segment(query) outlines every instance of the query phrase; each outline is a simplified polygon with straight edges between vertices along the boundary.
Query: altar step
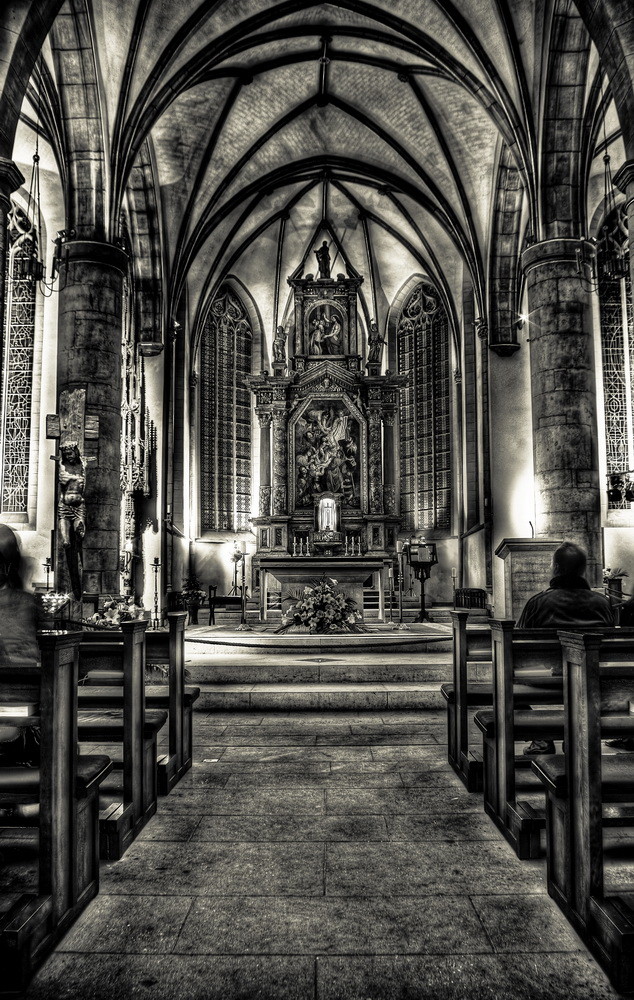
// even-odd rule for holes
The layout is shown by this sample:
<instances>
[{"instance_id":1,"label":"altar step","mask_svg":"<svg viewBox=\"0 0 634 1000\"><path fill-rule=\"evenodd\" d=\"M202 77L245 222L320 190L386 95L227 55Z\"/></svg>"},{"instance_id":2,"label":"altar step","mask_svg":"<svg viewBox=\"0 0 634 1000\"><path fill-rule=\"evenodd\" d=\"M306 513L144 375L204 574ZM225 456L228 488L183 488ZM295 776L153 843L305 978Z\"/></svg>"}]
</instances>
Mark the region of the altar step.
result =
<instances>
[{"instance_id":1,"label":"altar step","mask_svg":"<svg viewBox=\"0 0 634 1000\"><path fill-rule=\"evenodd\" d=\"M215 612L215 624L219 627L230 629L239 626L241 619L241 609L237 608L217 608ZM379 596L377 591L365 591L364 596L364 620L367 624L379 621ZM408 624L417 622L420 611L420 601L418 597L405 596L403 600L403 621ZM431 621L450 625L450 605L441 605L428 609ZM248 598L246 610L246 623L253 625L259 622L259 602L257 598ZM267 622L278 625L282 617L282 612L279 606L269 603L267 614ZM392 610L392 620L396 622L399 618L398 599L395 594ZM208 623L208 609L201 609L199 613L199 621ZM385 600L385 620L389 620L389 601Z\"/></svg>"},{"instance_id":2,"label":"altar step","mask_svg":"<svg viewBox=\"0 0 634 1000\"><path fill-rule=\"evenodd\" d=\"M188 680L200 688L201 694L195 709L205 711L416 711L442 708L444 704L440 691L441 684L451 679L452 668L450 652L442 651L415 653L392 649L391 653L354 652L338 653L305 645L294 653L259 656L241 653L228 654L204 652L203 644L195 643L193 652L188 641L186 663ZM490 679L490 665L478 664L475 679L484 681ZM369 645L374 637L367 636L364 642ZM397 642L404 637L401 633L393 637Z\"/></svg>"},{"instance_id":3,"label":"altar step","mask_svg":"<svg viewBox=\"0 0 634 1000\"><path fill-rule=\"evenodd\" d=\"M196 711L294 712L299 711L325 712L340 711L348 712L367 711L420 711L432 709L441 709L444 705L438 682L431 683L401 684L394 683L376 684L365 683L299 684L232 684L222 685L202 683L198 685L201 692L196 705Z\"/></svg>"},{"instance_id":4,"label":"altar step","mask_svg":"<svg viewBox=\"0 0 634 1000\"><path fill-rule=\"evenodd\" d=\"M189 682L196 685L203 684L229 685L234 684L334 684L435 683L440 684L451 679L451 658L446 652L428 653L423 656L330 656L326 652L313 656L256 657L248 655L221 656L187 655L186 664ZM491 672L483 670L474 679L487 680Z\"/></svg>"}]
</instances>

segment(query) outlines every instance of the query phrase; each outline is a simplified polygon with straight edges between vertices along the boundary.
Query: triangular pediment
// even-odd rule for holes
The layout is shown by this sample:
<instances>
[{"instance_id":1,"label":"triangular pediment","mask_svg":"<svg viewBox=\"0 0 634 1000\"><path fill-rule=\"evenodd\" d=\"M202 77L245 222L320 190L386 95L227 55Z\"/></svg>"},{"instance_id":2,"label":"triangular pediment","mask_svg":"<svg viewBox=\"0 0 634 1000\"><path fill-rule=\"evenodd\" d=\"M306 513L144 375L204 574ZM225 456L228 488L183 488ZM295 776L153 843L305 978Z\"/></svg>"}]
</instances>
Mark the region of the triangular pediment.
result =
<instances>
[{"instance_id":1,"label":"triangular pediment","mask_svg":"<svg viewBox=\"0 0 634 1000\"><path fill-rule=\"evenodd\" d=\"M351 372L340 363L332 360L325 360L315 364L311 364L308 369L299 374L296 385L303 390L310 389L313 385L320 390L328 387L327 381L347 391L358 385L358 373Z\"/></svg>"}]
</instances>

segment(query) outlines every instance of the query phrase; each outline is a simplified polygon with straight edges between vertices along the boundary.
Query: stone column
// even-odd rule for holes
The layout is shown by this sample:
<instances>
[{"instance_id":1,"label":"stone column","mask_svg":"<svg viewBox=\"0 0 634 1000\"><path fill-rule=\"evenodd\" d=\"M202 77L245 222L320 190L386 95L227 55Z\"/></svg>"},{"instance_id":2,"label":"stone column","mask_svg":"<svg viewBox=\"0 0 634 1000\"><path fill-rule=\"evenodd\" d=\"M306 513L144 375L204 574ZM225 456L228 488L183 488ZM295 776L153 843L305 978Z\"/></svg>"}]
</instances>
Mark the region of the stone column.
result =
<instances>
[{"instance_id":1,"label":"stone column","mask_svg":"<svg viewBox=\"0 0 634 1000\"><path fill-rule=\"evenodd\" d=\"M600 582L601 555L599 478L597 448L596 394L590 294L591 263L594 250L590 242L567 238L556 238L532 245L522 254L522 266L526 277L529 319L536 512L536 535L542 538L564 538L579 543L588 552L588 579L593 587Z\"/></svg>"},{"instance_id":2,"label":"stone column","mask_svg":"<svg viewBox=\"0 0 634 1000\"><path fill-rule=\"evenodd\" d=\"M271 413L267 411L257 411L260 425L260 478L259 501L259 516L270 516L271 510Z\"/></svg>"},{"instance_id":3,"label":"stone column","mask_svg":"<svg viewBox=\"0 0 634 1000\"><path fill-rule=\"evenodd\" d=\"M287 442L286 438L287 422L287 416L286 411L278 410L273 413L273 484L272 511L273 515L285 515L287 511Z\"/></svg>"},{"instance_id":4,"label":"stone column","mask_svg":"<svg viewBox=\"0 0 634 1000\"><path fill-rule=\"evenodd\" d=\"M6 259L8 234L7 225L7 220L11 207L10 195L20 187L24 182L23 176L13 161L0 156L0 386L1 384L4 335L5 323L4 325L6 302Z\"/></svg>"},{"instance_id":5,"label":"stone column","mask_svg":"<svg viewBox=\"0 0 634 1000\"><path fill-rule=\"evenodd\" d=\"M78 240L64 244L64 258L60 278L58 350L58 395L66 389L86 388L86 413L99 418L99 441L91 442L88 457L93 456L97 460L87 465L86 482L87 531L83 546L83 591L111 594L119 592L120 513L121 411L122 317L123 283L129 260L120 248L106 243ZM58 567L66 569L63 554L58 551ZM84 442L78 442L81 450L85 450Z\"/></svg>"},{"instance_id":6,"label":"stone column","mask_svg":"<svg viewBox=\"0 0 634 1000\"><path fill-rule=\"evenodd\" d=\"M393 515L397 513L396 490L396 445L394 432L396 417L395 412L386 412L383 416L383 445L384 467L384 485L383 494L384 510L386 514Z\"/></svg>"},{"instance_id":7,"label":"stone column","mask_svg":"<svg viewBox=\"0 0 634 1000\"><path fill-rule=\"evenodd\" d=\"M369 439L368 444L368 476L369 514L383 514L383 486L382 463L381 426L381 412L377 409L370 409L368 424Z\"/></svg>"}]
</instances>

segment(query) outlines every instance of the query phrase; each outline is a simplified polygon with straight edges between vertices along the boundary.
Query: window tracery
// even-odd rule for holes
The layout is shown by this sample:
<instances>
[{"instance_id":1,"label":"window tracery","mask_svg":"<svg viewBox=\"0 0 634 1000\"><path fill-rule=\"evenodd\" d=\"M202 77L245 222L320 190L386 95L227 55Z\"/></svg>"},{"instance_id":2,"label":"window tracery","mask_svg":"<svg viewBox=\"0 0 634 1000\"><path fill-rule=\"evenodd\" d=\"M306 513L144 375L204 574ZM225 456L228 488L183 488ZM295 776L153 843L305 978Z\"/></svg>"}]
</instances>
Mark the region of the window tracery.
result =
<instances>
[{"instance_id":1,"label":"window tracery","mask_svg":"<svg viewBox=\"0 0 634 1000\"><path fill-rule=\"evenodd\" d=\"M634 469L634 418L632 404L634 357L634 318L629 270L625 278L608 275L602 256L604 244L599 243L597 259L605 422L606 466L607 474ZM628 224L624 206L618 206L605 221L608 234L626 251L628 240ZM630 508L631 504L624 498L618 501L608 500L609 510Z\"/></svg>"},{"instance_id":2,"label":"window tracery","mask_svg":"<svg viewBox=\"0 0 634 1000\"><path fill-rule=\"evenodd\" d=\"M202 465L202 530L238 530L247 528L251 513L251 398L245 379L251 373L252 331L246 309L237 295L228 286L223 286L212 304L206 321L201 343Z\"/></svg>"},{"instance_id":3,"label":"window tracery","mask_svg":"<svg viewBox=\"0 0 634 1000\"><path fill-rule=\"evenodd\" d=\"M33 372L35 329L36 285L29 277L24 277L22 262L32 257L37 250L37 234L30 218L13 202L8 217L8 236L6 270L8 276L3 350L2 355L2 380L0 448L0 513L28 515L29 461L31 441L31 415L33 399Z\"/></svg>"},{"instance_id":4,"label":"window tracery","mask_svg":"<svg viewBox=\"0 0 634 1000\"><path fill-rule=\"evenodd\" d=\"M398 319L396 331L399 374L408 375L408 381L401 394L401 511L404 527L409 530L434 529L449 531L451 527L451 454L449 326L446 311L434 287L421 281L407 297Z\"/></svg>"}]
</instances>

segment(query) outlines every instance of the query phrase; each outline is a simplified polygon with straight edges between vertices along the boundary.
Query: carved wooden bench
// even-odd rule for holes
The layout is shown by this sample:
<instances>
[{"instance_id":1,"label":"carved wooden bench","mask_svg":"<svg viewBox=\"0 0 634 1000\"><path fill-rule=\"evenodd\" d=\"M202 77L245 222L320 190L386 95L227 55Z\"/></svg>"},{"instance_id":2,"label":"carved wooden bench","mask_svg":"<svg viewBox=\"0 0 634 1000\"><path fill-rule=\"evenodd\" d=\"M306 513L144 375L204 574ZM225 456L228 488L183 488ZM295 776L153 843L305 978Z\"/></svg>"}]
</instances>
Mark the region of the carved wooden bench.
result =
<instances>
[{"instance_id":1,"label":"carved wooden bench","mask_svg":"<svg viewBox=\"0 0 634 1000\"><path fill-rule=\"evenodd\" d=\"M629 711L634 699L634 654L628 664L605 662L612 659L602 635L560 632L564 669L564 716L566 753L533 761L532 768L546 790L547 872L548 890L608 973L616 989L621 993L634 992L634 867L630 866L630 881L606 888L604 864L604 828L609 825L634 826L634 754L603 754L601 740L606 737L634 737L634 716ZM607 804L613 806L608 816Z\"/></svg>"},{"instance_id":2,"label":"carved wooden bench","mask_svg":"<svg viewBox=\"0 0 634 1000\"><path fill-rule=\"evenodd\" d=\"M100 802L101 857L107 859L119 859L157 809L157 736L167 719L167 711L160 709L145 709L145 640L146 620L122 623L121 630L107 633L83 632L79 651L81 675L102 668L119 672L124 681L120 693L111 688L105 697L96 696L91 688L80 684L78 691L78 733L80 742L101 745L116 744L122 748L115 758L115 770L122 772L122 782L113 774L101 790Z\"/></svg>"},{"instance_id":3,"label":"carved wooden bench","mask_svg":"<svg viewBox=\"0 0 634 1000\"><path fill-rule=\"evenodd\" d=\"M191 766L193 753L193 707L200 694L200 687L185 686L185 665L184 634L187 612L168 612L168 631L145 631L146 659L148 664L165 668L167 684L145 684L145 702L147 709L168 710L169 741L168 752L158 754L158 794L167 794ZM79 695L81 704L86 707L101 708L116 705L123 697L121 669L111 669L107 660L100 659L84 676ZM99 633L102 643L115 643L121 639L117 632Z\"/></svg>"},{"instance_id":4,"label":"carved wooden bench","mask_svg":"<svg viewBox=\"0 0 634 1000\"><path fill-rule=\"evenodd\" d=\"M526 787L523 798L517 795L518 771L530 772L531 757L516 756L515 743L536 740L562 740L564 735L562 659L560 642L556 630L515 630L513 620L492 620L493 708L475 713L475 721L483 736L484 784L484 808L521 858L541 856L541 832L545 827L545 815L540 787L526 774L522 782ZM604 637L603 654L622 661L634 652L634 632L611 628L600 630ZM530 801L530 791L537 792L537 804Z\"/></svg>"},{"instance_id":5,"label":"carved wooden bench","mask_svg":"<svg viewBox=\"0 0 634 1000\"><path fill-rule=\"evenodd\" d=\"M3 706L2 724L18 728L38 726L40 731L40 766L0 766L0 824L5 830L2 839L2 871L0 877L3 889L11 887L11 828L30 827L38 829L37 868L31 885L20 886L25 866L18 864L13 894L0 891L0 995L19 995L34 971L99 889L98 828L99 819L98 790L113 766L106 755L78 756L76 696L80 635L76 633L42 633L39 637L41 666L23 667L0 666L0 702ZM15 845L15 859L24 848L24 839ZM16 714L30 706L31 714Z\"/></svg>"}]
</instances>

